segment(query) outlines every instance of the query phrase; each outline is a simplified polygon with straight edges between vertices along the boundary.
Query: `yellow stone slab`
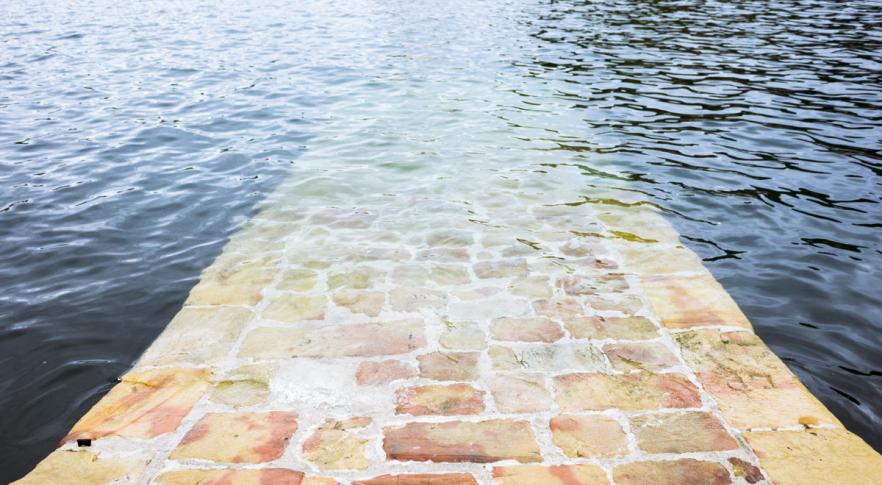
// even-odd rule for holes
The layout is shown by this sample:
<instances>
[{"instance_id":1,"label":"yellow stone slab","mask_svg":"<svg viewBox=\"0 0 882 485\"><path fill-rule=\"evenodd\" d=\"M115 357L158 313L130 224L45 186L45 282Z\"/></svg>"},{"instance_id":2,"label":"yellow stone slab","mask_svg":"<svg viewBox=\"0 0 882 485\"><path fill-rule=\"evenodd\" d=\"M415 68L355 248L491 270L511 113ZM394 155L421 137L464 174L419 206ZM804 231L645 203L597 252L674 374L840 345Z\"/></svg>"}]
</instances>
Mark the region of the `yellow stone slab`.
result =
<instances>
[{"instance_id":1,"label":"yellow stone slab","mask_svg":"<svg viewBox=\"0 0 882 485\"><path fill-rule=\"evenodd\" d=\"M776 485L879 485L882 481L882 457L857 436L844 429L810 429L797 431L749 432L743 435L759 459L761 465Z\"/></svg>"}]
</instances>

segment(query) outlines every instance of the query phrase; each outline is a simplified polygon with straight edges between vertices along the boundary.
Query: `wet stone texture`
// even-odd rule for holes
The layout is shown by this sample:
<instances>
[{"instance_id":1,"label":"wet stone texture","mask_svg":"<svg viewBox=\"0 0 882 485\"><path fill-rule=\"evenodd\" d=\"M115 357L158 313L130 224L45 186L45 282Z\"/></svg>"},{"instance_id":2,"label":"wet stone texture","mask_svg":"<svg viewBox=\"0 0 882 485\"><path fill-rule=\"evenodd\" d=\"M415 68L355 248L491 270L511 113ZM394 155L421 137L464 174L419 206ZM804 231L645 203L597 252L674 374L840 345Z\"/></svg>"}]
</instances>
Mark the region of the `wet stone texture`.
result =
<instances>
[{"instance_id":1,"label":"wet stone texture","mask_svg":"<svg viewBox=\"0 0 882 485\"><path fill-rule=\"evenodd\" d=\"M518 171L456 180L457 197L438 197L436 178L406 190L358 192L325 177L284 182L202 276L185 305L132 370L72 428L60 445L21 484L219 484L381 485L539 484L698 485L774 483L877 484L882 473L879 455L841 425L758 338L736 304L659 214L635 196L595 186L591 198L564 178L547 183ZM594 204L592 200L633 200L633 205ZM314 173L325 174L326 159Z\"/></svg>"}]
</instances>

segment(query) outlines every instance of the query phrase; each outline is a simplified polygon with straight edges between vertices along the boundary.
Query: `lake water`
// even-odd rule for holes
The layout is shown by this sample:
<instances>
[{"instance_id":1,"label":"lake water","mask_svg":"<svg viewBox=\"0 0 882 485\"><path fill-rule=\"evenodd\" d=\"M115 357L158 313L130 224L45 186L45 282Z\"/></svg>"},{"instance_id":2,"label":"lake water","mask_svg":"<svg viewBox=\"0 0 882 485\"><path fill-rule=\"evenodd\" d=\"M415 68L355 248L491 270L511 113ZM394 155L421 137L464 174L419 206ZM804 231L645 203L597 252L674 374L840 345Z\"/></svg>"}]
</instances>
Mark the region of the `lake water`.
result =
<instances>
[{"instance_id":1,"label":"lake water","mask_svg":"<svg viewBox=\"0 0 882 485\"><path fill-rule=\"evenodd\" d=\"M430 191L467 205L471 187L489 174L526 173L563 177L587 197L601 186L641 193L657 204L743 308L764 340L849 428L882 451L882 317L882 6L876 0L806 0L737 2L604 0L581 2L525 0L428 2L307 0L295 2L195 2L119 5L113 2L20 2L0 7L0 311L0 482L20 477L52 449L69 427L111 387L163 328L230 235L252 215L256 204L282 181L321 176L313 195L325 200Z\"/></svg>"}]
</instances>

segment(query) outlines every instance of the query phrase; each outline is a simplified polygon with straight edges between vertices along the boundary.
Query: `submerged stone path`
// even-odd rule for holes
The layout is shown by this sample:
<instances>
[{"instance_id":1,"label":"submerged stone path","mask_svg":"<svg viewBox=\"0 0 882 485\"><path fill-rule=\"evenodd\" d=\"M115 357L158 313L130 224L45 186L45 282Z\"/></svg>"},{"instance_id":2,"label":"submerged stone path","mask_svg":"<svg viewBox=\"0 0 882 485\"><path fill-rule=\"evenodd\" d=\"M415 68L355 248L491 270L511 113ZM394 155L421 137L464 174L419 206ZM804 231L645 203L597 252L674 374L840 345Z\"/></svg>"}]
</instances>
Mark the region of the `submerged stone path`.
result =
<instances>
[{"instance_id":1,"label":"submerged stone path","mask_svg":"<svg viewBox=\"0 0 882 485\"><path fill-rule=\"evenodd\" d=\"M755 334L736 304L653 206L633 193L596 188L588 194L561 176L512 170L466 180L428 180L406 192L337 196L348 189L320 169L283 184L203 275L184 307L134 367L65 437L62 444L20 484L388 484L652 484L802 483L882 484L882 458L824 408ZM468 200L454 200L434 184L455 184Z\"/></svg>"}]
</instances>

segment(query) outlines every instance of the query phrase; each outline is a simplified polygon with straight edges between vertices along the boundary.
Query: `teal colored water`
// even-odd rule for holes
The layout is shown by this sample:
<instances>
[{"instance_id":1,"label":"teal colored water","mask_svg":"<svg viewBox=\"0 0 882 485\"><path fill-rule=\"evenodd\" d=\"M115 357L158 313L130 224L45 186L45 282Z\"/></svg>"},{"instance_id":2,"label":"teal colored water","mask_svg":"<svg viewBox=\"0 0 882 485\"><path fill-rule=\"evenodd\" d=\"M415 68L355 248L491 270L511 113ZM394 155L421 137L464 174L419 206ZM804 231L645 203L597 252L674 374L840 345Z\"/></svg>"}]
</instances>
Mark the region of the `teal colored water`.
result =
<instances>
[{"instance_id":1,"label":"teal colored water","mask_svg":"<svg viewBox=\"0 0 882 485\"><path fill-rule=\"evenodd\" d=\"M762 337L846 425L880 450L882 417L882 363L878 349L880 326L880 187L882 168L882 8L874 1L803 0L724 2L614 0L590 2L511 0L499 2L355 2L191 2L156 5L46 1L0 6L0 249L0 407L0 481L27 472L155 338L228 237L277 184L309 180L322 202L428 191L462 204L492 175L523 172L588 197L599 187L615 187L642 194L660 207L748 314Z\"/></svg>"}]
</instances>

